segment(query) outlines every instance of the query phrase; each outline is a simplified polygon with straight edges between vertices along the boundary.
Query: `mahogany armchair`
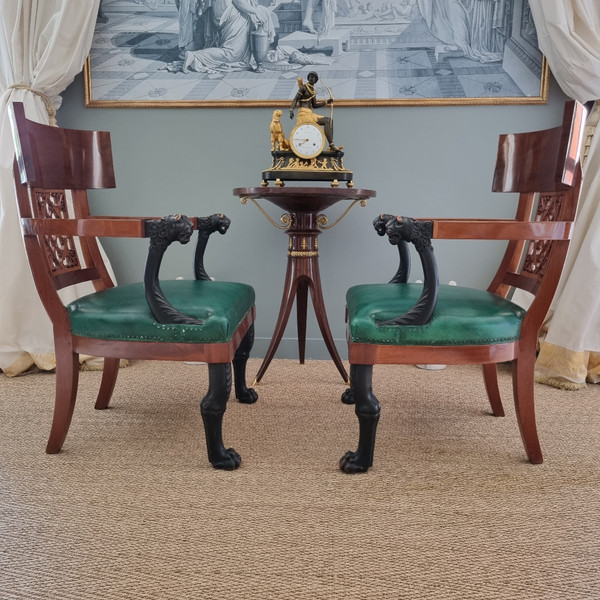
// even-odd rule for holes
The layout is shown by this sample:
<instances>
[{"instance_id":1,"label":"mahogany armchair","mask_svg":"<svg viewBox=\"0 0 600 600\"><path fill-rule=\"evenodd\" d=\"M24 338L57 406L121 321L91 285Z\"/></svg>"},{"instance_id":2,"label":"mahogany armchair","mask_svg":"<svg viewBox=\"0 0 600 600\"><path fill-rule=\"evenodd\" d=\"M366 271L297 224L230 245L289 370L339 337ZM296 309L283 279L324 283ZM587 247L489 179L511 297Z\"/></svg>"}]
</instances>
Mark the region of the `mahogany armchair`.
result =
<instances>
[{"instance_id":1,"label":"mahogany armchair","mask_svg":"<svg viewBox=\"0 0 600 600\"><path fill-rule=\"evenodd\" d=\"M391 244L398 246L400 265L391 283L358 285L349 289L346 296L351 387L342 396L343 403L354 404L359 424L358 450L345 453L339 467L346 473L365 472L372 466L380 404L372 389L373 365L381 364L481 364L487 393L493 415L504 416L498 385L496 364L506 362L512 365L513 393L517 419L526 453L530 463L541 463L543 459L537 432L534 403L534 371L538 333L545 319L560 278L577 209L581 176L579 154L586 111L577 101L566 102L562 125L548 130L500 136L492 191L519 193L515 219L414 219L383 214L373 222L378 235L387 235ZM508 240L508 245L497 272L486 291L439 284L431 239ZM423 265L424 284L407 283L409 267L408 243L414 244ZM535 297L527 310L509 300L515 287L529 292Z\"/></svg>"},{"instance_id":2,"label":"mahogany armchair","mask_svg":"<svg viewBox=\"0 0 600 600\"><path fill-rule=\"evenodd\" d=\"M243 283L212 281L204 269L204 252L208 239L213 232L226 233L230 221L222 214L198 219L175 214L161 219L130 217L98 217L90 215L87 189L115 188L110 133L52 127L27 120L22 103L15 103L9 108L16 153L14 173L21 227L31 272L41 300L53 324L56 361L56 383L54 415L46 452L55 454L61 450L68 431L76 402L80 353L104 358L103 373L95 408L104 409L108 407L118 374L120 358L171 361L196 361L208 363L208 390L200 404L204 425L209 460L214 468L233 469L240 465L241 457L233 448L225 448L222 437L222 421L232 384L231 367L233 363L235 395L240 402L252 403L257 400L257 393L246 385L246 364L254 340L255 294L252 287ZM97 237L149 237L150 244L143 282L121 285L113 283L98 244ZM159 281L159 271L163 254L173 241L188 243L194 230L198 231L193 280ZM58 291L89 281L91 293L65 305Z\"/></svg>"}]
</instances>

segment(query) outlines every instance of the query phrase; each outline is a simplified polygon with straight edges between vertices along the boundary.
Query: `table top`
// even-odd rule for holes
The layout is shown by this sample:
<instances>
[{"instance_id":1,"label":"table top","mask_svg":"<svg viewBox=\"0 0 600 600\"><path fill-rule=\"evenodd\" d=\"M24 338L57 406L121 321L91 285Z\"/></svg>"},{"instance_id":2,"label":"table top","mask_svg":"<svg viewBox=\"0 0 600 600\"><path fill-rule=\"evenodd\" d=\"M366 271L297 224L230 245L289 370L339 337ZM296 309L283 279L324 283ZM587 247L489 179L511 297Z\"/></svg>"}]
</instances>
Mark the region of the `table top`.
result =
<instances>
[{"instance_id":1,"label":"table top","mask_svg":"<svg viewBox=\"0 0 600 600\"><path fill-rule=\"evenodd\" d=\"M285 210L295 212L316 212L321 211L343 200L362 200L375 197L377 193L373 190L354 188L342 188L320 187L257 187L235 188L233 194L240 197L247 197L255 199L265 199Z\"/></svg>"}]
</instances>

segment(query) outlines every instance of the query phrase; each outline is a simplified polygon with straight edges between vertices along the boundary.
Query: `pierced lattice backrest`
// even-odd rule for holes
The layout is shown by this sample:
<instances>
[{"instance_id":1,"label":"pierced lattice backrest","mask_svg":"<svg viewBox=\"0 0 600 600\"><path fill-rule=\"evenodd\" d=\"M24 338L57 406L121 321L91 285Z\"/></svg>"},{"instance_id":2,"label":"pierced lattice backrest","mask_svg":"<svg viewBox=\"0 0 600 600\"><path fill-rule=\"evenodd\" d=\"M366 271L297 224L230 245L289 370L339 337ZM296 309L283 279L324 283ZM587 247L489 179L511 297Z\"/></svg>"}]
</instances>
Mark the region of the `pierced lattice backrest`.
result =
<instances>
[{"instance_id":1,"label":"pierced lattice backrest","mask_svg":"<svg viewBox=\"0 0 600 600\"><path fill-rule=\"evenodd\" d=\"M50 272L55 275L80 269L82 265L74 236L50 234L37 236L43 248ZM31 195L33 219L69 219L69 214L67 199L67 192L63 190L47 190L31 189Z\"/></svg>"},{"instance_id":2,"label":"pierced lattice backrest","mask_svg":"<svg viewBox=\"0 0 600 600\"><path fill-rule=\"evenodd\" d=\"M538 239L529 242L524 256L521 272L536 280L535 288L539 286L547 270L553 248L556 243L554 240L546 240ZM557 221L573 220L563 215L563 207L565 203L565 192L557 192L553 193L539 194L534 221Z\"/></svg>"}]
</instances>

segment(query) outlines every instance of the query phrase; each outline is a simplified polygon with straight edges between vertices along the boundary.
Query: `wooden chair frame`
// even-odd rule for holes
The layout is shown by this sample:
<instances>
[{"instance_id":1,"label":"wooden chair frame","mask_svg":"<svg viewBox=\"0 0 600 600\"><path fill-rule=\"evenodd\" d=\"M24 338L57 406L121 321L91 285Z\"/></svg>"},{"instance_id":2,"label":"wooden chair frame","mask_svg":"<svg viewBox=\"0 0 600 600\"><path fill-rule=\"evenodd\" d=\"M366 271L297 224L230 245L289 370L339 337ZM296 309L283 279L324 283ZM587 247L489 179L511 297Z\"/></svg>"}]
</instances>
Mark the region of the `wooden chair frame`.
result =
<instances>
[{"instance_id":1,"label":"wooden chair frame","mask_svg":"<svg viewBox=\"0 0 600 600\"><path fill-rule=\"evenodd\" d=\"M390 283L401 285L407 281L409 268L406 244L412 241L417 247L424 267L425 281L419 302L412 309L392 320L397 327L426 325L435 314L439 283L430 239L508 240L508 245L497 272L487 290L504 299L516 288L530 292L535 298L522 320L519 338L506 343L486 343L462 346L440 339L438 344L402 345L356 342L349 331L348 340L351 388L341 397L344 403L354 403L359 423L358 450L344 454L339 467L347 473L363 472L372 466L376 430L381 406L373 392L372 383L373 365L378 364L481 364L488 397L494 416L505 416L499 392L496 364L506 362L512 363L514 399L518 424L525 449L531 463L541 463L543 459L536 426L534 402L534 372L538 335L547 314L561 275L577 210L581 177L579 155L585 120L585 109L579 102L566 102L562 126L543 131L500 136L497 159L492 188L493 192L511 192L520 194L515 219L412 219L382 214L373 224L380 235L387 235L392 243L398 246L401 265Z\"/></svg>"},{"instance_id":2,"label":"wooden chair frame","mask_svg":"<svg viewBox=\"0 0 600 600\"><path fill-rule=\"evenodd\" d=\"M148 341L140 339L107 339L72 334L69 313L58 292L72 285L90 282L97 293L114 287L96 238L101 237L151 238L150 249L144 277L146 300L157 323L199 325L198 320L183 314L170 304L162 292L158 275L163 254L172 241L188 242L194 229L199 231L193 270L197 280L210 280L204 268L204 252L208 239L213 232L226 233L230 221L223 215L188 218L180 214L160 219L155 217L95 216L90 214L87 190L115 188L110 132L84 131L53 127L27 120L22 103L14 103L9 108L16 153L14 172L20 220L27 256L37 291L53 325L56 362L56 386L54 415L46 452L57 453L63 446L71 422L77 395L80 353L104 358L104 368L95 408L107 409L113 392L121 359L208 362L209 387L201 403L209 460L214 468L235 469L242 460L237 452L223 445L222 421L232 384L231 367L233 363L235 394L239 402L252 403L257 400L257 393L246 385L246 365L254 338L255 307L252 305L227 341L215 343Z\"/></svg>"}]
</instances>

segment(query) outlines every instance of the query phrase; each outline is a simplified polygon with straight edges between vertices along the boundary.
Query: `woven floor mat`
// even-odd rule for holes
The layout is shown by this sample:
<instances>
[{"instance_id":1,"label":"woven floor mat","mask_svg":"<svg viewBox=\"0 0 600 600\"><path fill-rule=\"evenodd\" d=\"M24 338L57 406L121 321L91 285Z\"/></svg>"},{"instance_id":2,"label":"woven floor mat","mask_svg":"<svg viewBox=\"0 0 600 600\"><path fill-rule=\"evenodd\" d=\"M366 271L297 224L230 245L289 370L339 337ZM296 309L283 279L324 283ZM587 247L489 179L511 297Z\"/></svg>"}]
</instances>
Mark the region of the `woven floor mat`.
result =
<instances>
[{"instance_id":1,"label":"woven floor mat","mask_svg":"<svg viewBox=\"0 0 600 600\"><path fill-rule=\"evenodd\" d=\"M570 392L536 384L538 424L545 463L534 466L526 462L512 405L509 371L501 367L500 381L507 417L491 417L479 367L453 367L431 372L408 366L375 367L374 390L383 405L372 471L351 477L340 472L336 464L344 452L357 446L358 424L353 407L339 402L345 387L332 362L274 360L258 388L259 402L244 406L231 399L224 420L225 444L236 448L244 461L237 472L214 471L207 460L199 403L207 387L207 366L176 363L135 362L121 371L109 411L92 409L102 373L81 372L78 406L62 453L50 456L43 453L52 415L54 374L41 373L10 379L0 374L0 599L5 600L172 600L319 600L420 600L594 600L600 597L600 386ZM248 367L250 381L261 363L253 358Z\"/></svg>"}]
</instances>

